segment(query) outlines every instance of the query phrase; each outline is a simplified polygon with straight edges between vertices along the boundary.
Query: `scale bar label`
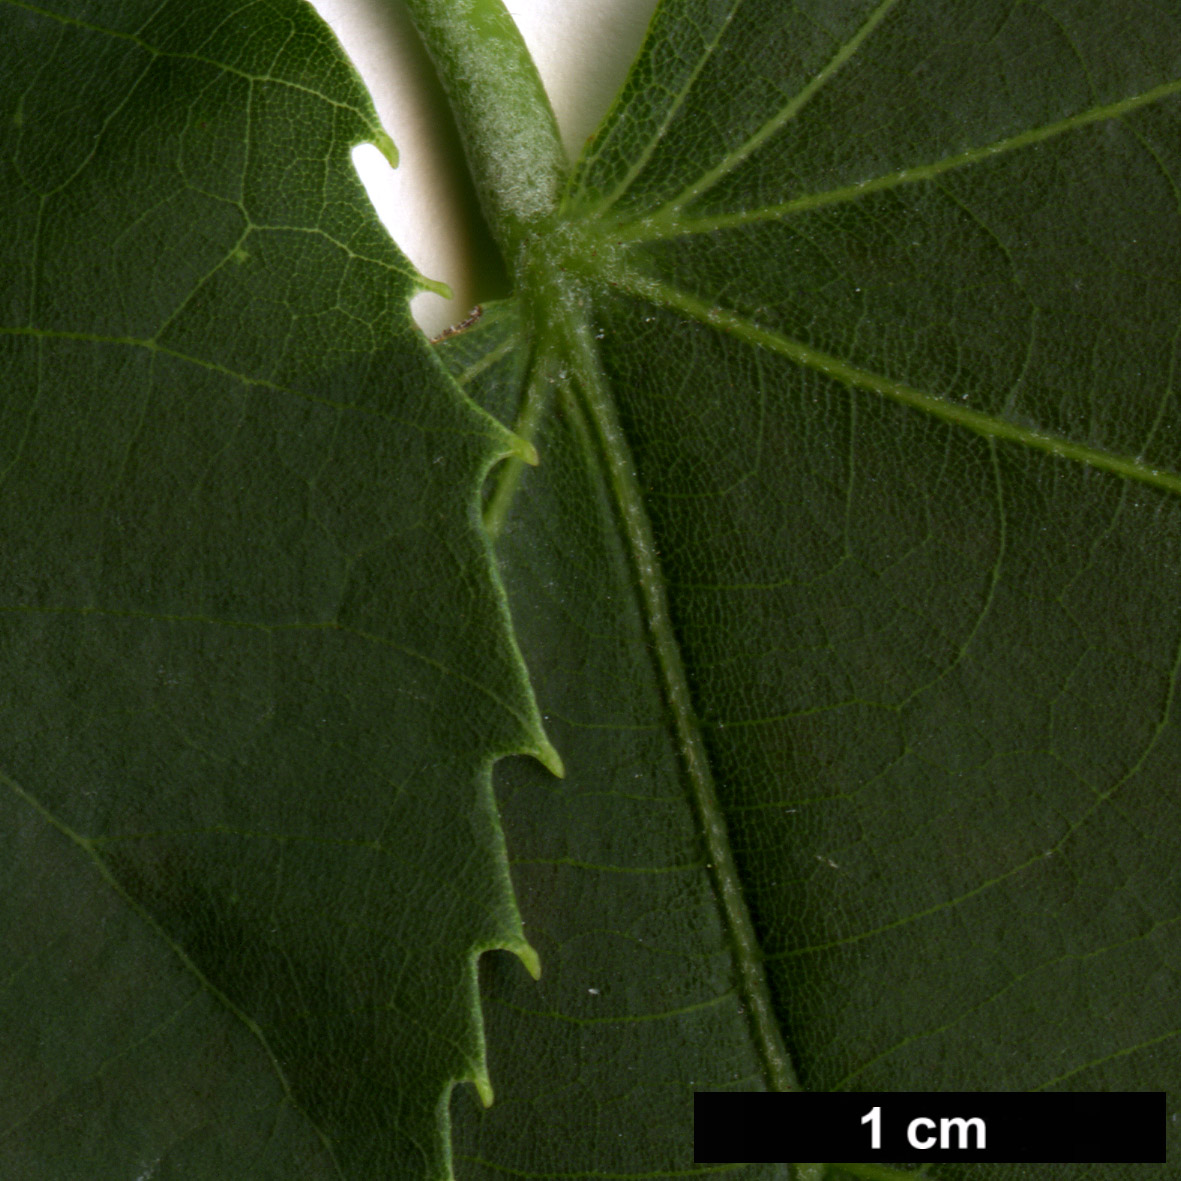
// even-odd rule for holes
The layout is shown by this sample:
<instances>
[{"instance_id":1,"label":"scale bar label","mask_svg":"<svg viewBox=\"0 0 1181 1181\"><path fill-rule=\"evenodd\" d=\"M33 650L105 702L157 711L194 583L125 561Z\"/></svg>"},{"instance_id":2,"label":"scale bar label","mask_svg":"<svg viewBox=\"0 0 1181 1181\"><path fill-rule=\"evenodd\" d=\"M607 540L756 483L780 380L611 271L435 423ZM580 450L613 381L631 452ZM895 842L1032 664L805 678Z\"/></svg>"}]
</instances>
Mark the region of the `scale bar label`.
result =
<instances>
[{"instance_id":1,"label":"scale bar label","mask_svg":"<svg viewBox=\"0 0 1181 1181\"><path fill-rule=\"evenodd\" d=\"M694 1097L694 1159L696 1163L769 1163L814 1161L876 1162L1115 1163L1166 1163L1167 1096L1165 1092L963 1092L815 1093L697 1092Z\"/></svg>"}]
</instances>

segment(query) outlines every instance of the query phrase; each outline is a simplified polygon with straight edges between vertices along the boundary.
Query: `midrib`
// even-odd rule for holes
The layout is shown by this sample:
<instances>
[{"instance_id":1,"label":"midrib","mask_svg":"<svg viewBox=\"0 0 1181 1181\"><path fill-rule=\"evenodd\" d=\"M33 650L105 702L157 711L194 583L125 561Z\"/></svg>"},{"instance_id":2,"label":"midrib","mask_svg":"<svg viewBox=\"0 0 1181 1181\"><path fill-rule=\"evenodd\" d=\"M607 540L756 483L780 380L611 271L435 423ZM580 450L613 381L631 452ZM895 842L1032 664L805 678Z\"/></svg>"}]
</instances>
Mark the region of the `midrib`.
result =
<instances>
[{"instance_id":1,"label":"midrib","mask_svg":"<svg viewBox=\"0 0 1181 1181\"><path fill-rule=\"evenodd\" d=\"M679 644L672 623L658 551L629 446L601 368L586 318L571 318L562 324L563 352L570 365L576 396L591 423L639 589L642 611L657 659L662 690L673 722L678 752L683 765L693 809L705 842L708 869L722 913L738 973L738 989L769 1089L777 1091L797 1090L798 1086L771 1002L762 953L749 913L716 792L710 763L692 701Z\"/></svg>"}]
</instances>

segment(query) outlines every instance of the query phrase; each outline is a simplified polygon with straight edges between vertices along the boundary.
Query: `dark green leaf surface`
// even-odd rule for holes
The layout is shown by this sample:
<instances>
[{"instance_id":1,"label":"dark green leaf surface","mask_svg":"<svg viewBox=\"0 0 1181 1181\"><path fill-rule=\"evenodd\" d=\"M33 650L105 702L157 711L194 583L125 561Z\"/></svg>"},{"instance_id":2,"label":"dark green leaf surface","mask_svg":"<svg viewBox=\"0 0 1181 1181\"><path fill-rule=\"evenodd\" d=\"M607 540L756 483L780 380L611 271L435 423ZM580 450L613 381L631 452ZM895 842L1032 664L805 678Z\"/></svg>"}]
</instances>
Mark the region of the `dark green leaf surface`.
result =
<instances>
[{"instance_id":1,"label":"dark green leaf surface","mask_svg":"<svg viewBox=\"0 0 1181 1181\"><path fill-rule=\"evenodd\" d=\"M779 1032L807 1089L1164 1090L1181 1079L1176 684L1181 636L1176 367L1181 23L1154 7L1130 16L1117 39L1093 5L1049 6L815 5L810 12L750 4L664 6L624 94L583 162L566 212L586 236L560 263L583 278L581 315L592 350L551 371L539 469L524 473L497 543L525 655L570 777L559 786L524 763L503 765L502 807L526 920L549 971L536 988L490 966L485 979L501 1103L481 1114L463 1097L460 1147L475 1176L670 1173L687 1167L689 1092L695 1087L768 1086ZM730 883L701 835L723 818L777 1020L768 1038L742 988L743 937L714 929ZM457 375L503 417L514 379L497 360L503 314L449 345ZM938 1177L1158 1177L1163 1167L942 1167ZM648 582L665 593L683 672L663 658ZM614 466L632 466L659 563L650 567L625 480L612 487ZM623 431L614 443L595 421L604 390ZM709 757L706 772L695 771L694 729ZM734 1041L734 1020L748 1023L750 1050Z\"/></svg>"},{"instance_id":2,"label":"dark green leaf surface","mask_svg":"<svg viewBox=\"0 0 1181 1181\"><path fill-rule=\"evenodd\" d=\"M452 1102L457 1177L664 1177L690 1172L693 1089L1163 1090L1181 1078L1178 669L1181 664L1181 420L1174 392L1181 305L1181 14L1173 5L864 3L691 0L662 6L629 83L578 167L563 205L512 256L520 294L440 349L464 399L409 325L404 301L422 282L382 237L351 174L348 146L382 136L360 87L314 18L279 0L252 5L4 7L5 198L0 627L7 971L3 1005L0 1171L22 1177L440 1176L449 1079L485 1079L472 963L485 947L528 952L508 885L487 776L497 754L548 751L515 652L518 641L567 779L512 758L495 775L514 888L544 975L535 984L510 957L487 957L481 974L496 1104L481 1112L465 1087ZM1151 1181L1167 1166L930 1167L940 1181ZM486 518L513 612L510 635L476 511L483 475L516 445L495 418L535 441L542 465L502 464L485 485ZM797 1168L801 1181L890 1175L852 1166Z\"/></svg>"},{"instance_id":3,"label":"dark green leaf surface","mask_svg":"<svg viewBox=\"0 0 1181 1181\"><path fill-rule=\"evenodd\" d=\"M458 396L409 319L405 302L422 282L377 225L351 167L349 146L382 136L365 94L322 25L303 4L7 7L3 13L5 276L0 602L4 993L0 1017L0 1175L18 1179L446 1176L445 1105L452 1080L487 1082L474 974L478 949L509 946L529 958L506 874L488 777L493 756L543 744L474 509L485 470L514 444L506 431Z\"/></svg>"}]
</instances>

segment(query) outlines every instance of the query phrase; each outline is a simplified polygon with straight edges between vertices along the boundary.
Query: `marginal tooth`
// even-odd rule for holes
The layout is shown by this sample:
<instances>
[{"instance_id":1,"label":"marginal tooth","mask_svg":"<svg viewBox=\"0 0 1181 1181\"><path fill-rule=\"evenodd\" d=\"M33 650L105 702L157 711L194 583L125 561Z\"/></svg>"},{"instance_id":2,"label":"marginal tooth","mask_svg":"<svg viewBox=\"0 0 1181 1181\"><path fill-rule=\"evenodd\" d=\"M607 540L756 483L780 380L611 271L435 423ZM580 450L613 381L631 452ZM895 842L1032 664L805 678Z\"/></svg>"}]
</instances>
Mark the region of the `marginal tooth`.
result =
<instances>
[{"instance_id":1,"label":"marginal tooth","mask_svg":"<svg viewBox=\"0 0 1181 1181\"><path fill-rule=\"evenodd\" d=\"M511 949L517 955L534 981L540 980L541 970L541 965L538 953L528 942L522 940L520 944Z\"/></svg>"},{"instance_id":2,"label":"marginal tooth","mask_svg":"<svg viewBox=\"0 0 1181 1181\"><path fill-rule=\"evenodd\" d=\"M397 168L399 161L399 153L391 137L382 130L378 130L375 134L372 143L387 161L392 168Z\"/></svg>"},{"instance_id":3,"label":"marginal tooth","mask_svg":"<svg viewBox=\"0 0 1181 1181\"><path fill-rule=\"evenodd\" d=\"M566 773L563 762L559 753L543 734L541 741L533 753L538 760L554 775L558 778L565 778Z\"/></svg>"},{"instance_id":4,"label":"marginal tooth","mask_svg":"<svg viewBox=\"0 0 1181 1181\"><path fill-rule=\"evenodd\" d=\"M533 443L521 436L510 433L510 443L511 449L510 454L527 464L535 467L539 465L540 457Z\"/></svg>"},{"instance_id":5,"label":"marginal tooth","mask_svg":"<svg viewBox=\"0 0 1181 1181\"><path fill-rule=\"evenodd\" d=\"M489 1078L485 1070L473 1077L472 1081L477 1091L483 1107L487 1108L491 1106L493 1102L493 1089Z\"/></svg>"},{"instance_id":6,"label":"marginal tooth","mask_svg":"<svg viewBox=\"0 0 1181 1181\"><path fill-rule=\"evenodd\" d=\"M443 281L432 279L415 270L415 282L418 292L426 292L438 295L450 301L453 297L452 289Z\"/></svg>"}]
</instances>

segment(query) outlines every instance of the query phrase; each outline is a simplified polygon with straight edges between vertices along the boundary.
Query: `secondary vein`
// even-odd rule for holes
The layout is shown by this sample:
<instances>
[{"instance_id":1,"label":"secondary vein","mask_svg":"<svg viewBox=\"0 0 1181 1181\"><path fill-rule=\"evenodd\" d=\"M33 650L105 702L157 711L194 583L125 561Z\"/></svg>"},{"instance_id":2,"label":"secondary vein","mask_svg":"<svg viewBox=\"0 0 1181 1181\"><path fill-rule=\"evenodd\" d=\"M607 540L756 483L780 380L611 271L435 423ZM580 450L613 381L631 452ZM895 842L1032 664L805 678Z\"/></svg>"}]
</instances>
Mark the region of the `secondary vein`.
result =
<instances>
[{"instance_id":1,"label":"secondary vein","mask_svg":"<svg viewBox=\"0 0 1181 1181\"><path fill-rule=\"evenodd\" d=\"M656 305L681 312L695 320L754 345L761 346L852 387L873 392L957 426L963 427L984 436L1025 446L1181 495L1181 474L1152 467L1136 457L1118 454L1026 427L947 400L857 366L770 329L764 328L737 313L718 307L664 283L632 271L620 271L613 276L615 287Z\"/></svg>"},{"instance_id":2,"label":"secondary vein","mask_svg":"<svg viewBox=\"0 0 1181 1181\"><path fill-rule=\"evenodd\" d=\"M6 787L46 823L60 834L87 858L105 883L151 932L164 943L202 988L224 1009L242 1023L260 1045L276 1076L287 1103L307 1120L327 1152L337 1174L344 1177L333 1142L296 1099L286 1072L261 1026L210 979L184 948L128 890L96 848L96 841L77 832L8 774L0 769L0 786Z\"/></svg>"},{"instance_id":3,"label":"secondary vein","mask_svg":"<svg viewBox=\"0 0 1181 1181\"><path fill-rule=\"evenodd\" d=\"M661 122L644 147L636 156L627 172L611 192L590 210L597 216L601 216L625 195L635 179L647 164L666 134L673 120L682 108L687 97L719 46L721 40L742 0L733 0L729 9L718 25L711 40L704 46L688 76L667 108ZM598 155L597 151L588 156L588 164Z\"/></svg>"},{"instance_id":4,"label":"secondary vein","mask_svg":"<svg viewBox=\"0 0 1181 1181\"><path fill-rule=\"evenodd\" d=\"M685 189L665 206L665 210L676 211L712 186L737 167L782 127L794 118L798 113L857 52L863 43L883 21L899 0L882 0L852 36L842 44L824 67L818 71L804 87L773 116L713 168Z\"/></svg>"},{"instance_id":5,"label":"secondary vein","mask_svg":"<svg viewBox=\"0 0 1181 1181\"><path fill-rule=\"evenodd\" d=\"M1038 128L1034 128L927 163L902 168L890 173L818 193L805 194L775 205L697 218L680 217L678 211L696 193L690 191L647 217L625 224L612 232L612 241L638 243L712 232L785 217L832 205L850 202L877 192L930 180L940 175L1038 144L1073 130L1093 124L1123 117L1144 106L1181 93L1181 80L1173 80L1136 95L1111 103L1097 106Z\"/></svg>"}]
</instances>

